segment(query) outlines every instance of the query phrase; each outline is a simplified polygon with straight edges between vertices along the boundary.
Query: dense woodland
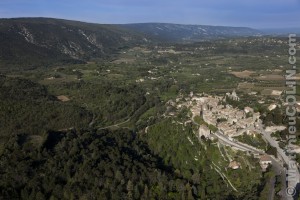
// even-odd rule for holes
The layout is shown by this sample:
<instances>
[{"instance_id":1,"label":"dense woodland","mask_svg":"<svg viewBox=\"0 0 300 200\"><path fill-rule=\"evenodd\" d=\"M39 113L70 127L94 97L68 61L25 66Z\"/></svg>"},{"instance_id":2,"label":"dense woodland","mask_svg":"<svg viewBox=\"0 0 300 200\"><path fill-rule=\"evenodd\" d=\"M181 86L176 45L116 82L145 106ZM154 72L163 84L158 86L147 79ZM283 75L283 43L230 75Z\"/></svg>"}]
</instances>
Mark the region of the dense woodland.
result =
<instances>
[{"instance_id":1,"label":"dense woodland","mask_svg":"<svg viewBox=\"0 0 300 200\"><path fill-rule=\"evenodd\" d=\"M1 170L0 177L1 199L100 199L180 199L178 198L193 199L197 196L194 183L175 174L172 168L164 165L159 157L152 154L147 145L136 137L137 135L127 130L93 132L95 131L77 132L74 130L66 132L48 132L46 137L41 146L32 146L30 137L24 134L11 137L6 146L4 153L1 157Z\"/></svg>"},{"instance_id":2,"label":"dense woodland","mask_svg":"<svg viewBox=\"0 0 300 200\"><path fill-rule=\"evenodd\" d=\"M17 134L12 136L7 143L0 159L1 163L0 174L0 199L126 199L249 199L259 194L260 189L259 185L246 188L247 195L233 196L217 173L211 170L208 163L204 163L202 168L185 168L175 163L181 170L175 168L171 165L165 165L162 158L155 154L149 148L136 134L128 130L108 131L81 131L72 130L65 132L48 132L41 136L39 145L36 144L36 138L25 134Z\"/></svg>"},{"instance_id":3,"label":"dense woodland","mask_svg":"<svg viewBox=\"0 0 300 200\"><path fill-rule=\"evenodd\" d=\"M83 108L72 104L64 104L58 100L55 96L50 95L45 87L41 85L25 79L4 77L6 76L0 76L0 114L1 124L0 135L1 141L0 150L2 149L3 145L12 134L26 133L39 135L49 130L59 130L73 128L83 128L87 126L88 122L92 120L92 114Z\"/></svg>"}]
</instances>

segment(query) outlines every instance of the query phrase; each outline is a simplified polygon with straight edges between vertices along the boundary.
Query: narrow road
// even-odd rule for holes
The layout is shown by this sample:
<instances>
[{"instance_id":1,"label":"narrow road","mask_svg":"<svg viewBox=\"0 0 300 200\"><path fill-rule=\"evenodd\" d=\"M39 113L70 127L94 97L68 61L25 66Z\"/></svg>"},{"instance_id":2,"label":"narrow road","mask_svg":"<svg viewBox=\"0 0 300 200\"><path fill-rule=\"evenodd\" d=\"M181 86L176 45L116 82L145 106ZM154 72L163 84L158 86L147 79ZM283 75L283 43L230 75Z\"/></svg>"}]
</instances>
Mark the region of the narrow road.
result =
<instances>
[{"instance_id":1,"label":"narrow road","mask_svg":"<svg viewBox=\"0 0 300 200\"><path fill-rule=\"evenodd\" d=\"M276 178L274 175L269 182L271 188L270 188L268 200L273 200L274 199L275 191L275 184Z\"/></svg>"},{"instance_id":2,"label":"narrow road","mask_svg":"<svg viewBox=\"0 0 300 200\"><path fill-rule=\"evenodd\" d=\"M132 119L130 118L125 121L117 124L116 124L104 127L100 128L97 129L100 130L111 128L116 127L117 127L130 121Z\"/></svg>"},{"instance_id":3,"label":"narrow road","mask_svg":"<svg viewBox=\"0 0 300 200\"><path fill-rule=\"evenodd\" d=\"M283 196L282 195L282 199L287 199L285 195L285 188L286 190L285 181L285 169L279 161L272 156L270 156L272 161L272 166L274 171L277 176L280 176L281 180L281 192L280 192ZM269 199L272 200L274 199L275 193L275 177L272 178L272 179L274 182L271 181L272 186L271 189L269 196Z\"/></svg>"},{"instance_id":4,"label":"narrow road","mask_svg":"<svg viewBox=\"0 0 300 200\"><path fill-rule=\"evenodd\" d=\"M90 123L89 122L89 127L92 127L94 124L96 120L96 116L94 112L93 114L93 117Z\"/></svg>"}]
</instances>

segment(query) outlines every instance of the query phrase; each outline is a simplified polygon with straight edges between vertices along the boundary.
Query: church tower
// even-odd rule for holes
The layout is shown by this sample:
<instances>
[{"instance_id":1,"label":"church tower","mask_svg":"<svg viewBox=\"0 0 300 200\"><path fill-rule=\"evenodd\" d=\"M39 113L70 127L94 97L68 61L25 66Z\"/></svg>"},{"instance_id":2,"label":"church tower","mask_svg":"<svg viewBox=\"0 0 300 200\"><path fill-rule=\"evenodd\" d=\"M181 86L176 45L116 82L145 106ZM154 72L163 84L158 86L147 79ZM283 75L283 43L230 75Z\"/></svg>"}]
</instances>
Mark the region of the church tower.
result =
<instances>
[{"instance_id":1,"label":"church tower","mask_svg":"<svg viewBox=\"0 0 300 200\"><path fill-rule=\"evenodd\" d=\"M200 116L203 120L204 111L203 106L204 105L201 105Z\"/></svg>"}]
</instances>

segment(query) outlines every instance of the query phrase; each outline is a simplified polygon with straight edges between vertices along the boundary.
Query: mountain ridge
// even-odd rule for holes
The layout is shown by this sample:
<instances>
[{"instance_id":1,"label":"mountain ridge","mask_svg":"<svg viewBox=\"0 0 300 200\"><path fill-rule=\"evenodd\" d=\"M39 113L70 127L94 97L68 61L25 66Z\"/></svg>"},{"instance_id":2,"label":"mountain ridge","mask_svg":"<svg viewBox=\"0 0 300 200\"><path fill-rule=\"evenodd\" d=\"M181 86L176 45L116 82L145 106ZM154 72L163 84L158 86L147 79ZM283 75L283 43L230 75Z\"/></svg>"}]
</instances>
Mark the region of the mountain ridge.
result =
<instances>
[{"instance_id":1,"label":"mountain ridge","mask_svg":"<svg viewBox=\"0 0 300 200\"><path fill-rule=\"evenodd\" d=\"M0 66L13 64L14 65L24 65L28 66L39 65L51 65L55 63L79 63L87 61L93 58L106 58L113 54L118 52L118 49L132 44L136 45L146 40L144 35L113 25L90 24L90 23L49 18L14 18L12 19L0 19Z\"/></svg>"},{"instance_id":2,"label":"mountain ridge","mask_svg":"<svg viewBox=\"0 0 300 200\"><path fill-rule=\"evenodd\" d=\"M122 24L100 24L69 20L61 19L37 17L31 18L6 18L0 19L0 68L11 66L17 66L21 68L27 67L48 66L69 63L84 63L93 59L107 59L119 53L121 49L139 45L154 42L162 43L167 42L179 43L186 42L196 42L205 40L220 39L234 37L243 37L259 35L262 33L257 30L243 27L210 26L206 25L185 25L165 23L152 23Z\"/></svg>"},{"instance_id":3,"label":"mountain ridge","mask_svg":"<svg viewBox=\"0 0 300 200\"><path fill-rule=\"evenodd\" d=\"M143 33L149 36L160 38L167 41L174 42L196 42L205 40L218 39L222 39L232 37L257 36L260 36L264 33L258 30L246 27L219 26L205 25L180 24L174 23L134 23L132 24L127 24L119 25L142 33Z\"/></svg>"}]
</instances>

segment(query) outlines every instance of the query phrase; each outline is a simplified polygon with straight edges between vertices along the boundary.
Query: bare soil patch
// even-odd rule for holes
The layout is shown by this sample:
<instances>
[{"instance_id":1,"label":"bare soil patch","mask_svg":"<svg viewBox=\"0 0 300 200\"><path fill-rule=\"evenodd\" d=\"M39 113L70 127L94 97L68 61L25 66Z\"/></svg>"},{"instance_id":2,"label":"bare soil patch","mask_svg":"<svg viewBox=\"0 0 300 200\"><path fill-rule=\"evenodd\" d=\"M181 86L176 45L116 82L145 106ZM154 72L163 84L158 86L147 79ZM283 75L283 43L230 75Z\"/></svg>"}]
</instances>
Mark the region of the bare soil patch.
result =
<instances>
[{"instance_id":1,"label":"bare soil patch","mask_svg":"<svg viewBox=\"0 0 300 200\"><path fill-rule=\"evenodd\" d=\"M241 72L230 72L230 74L232 74L239 78L249 78L252 74L256 73L253 71L245 70Z\"/></svg>"},{"instance_id":2,"label":"bare soil patch","mask_svg":"<svg viewBox=\"0 0 300 200\"><path fill-rule=\"evenodd\" d=\"M57 95L57 99L63 102L66 102L71 100L66 96L64 95L59 95L58 97Z\"/></svg>"},{"instance_id":3,"label":"bare soil patch","mask_svg":"<svg viewBox=\"0 0 300 200\"><path fill-rule=\"evenodd\" d=\"M271 75L265 75L257 77L257 80L274 81L284 80L284 77L281 75L275 75L269 74Z\"/></svg>"},{"instance_id":4,"label":"bare soil patch","mask_svg":"<svg viewBox=\"0 0 300 200\"><path fill-rule=\"evenodd\" d=\"M251 83L243 82L244 83L239 83L238 85L238 89L253 89L255 85L253 84L255 83Z\"/></svg>"}]
</instances>

